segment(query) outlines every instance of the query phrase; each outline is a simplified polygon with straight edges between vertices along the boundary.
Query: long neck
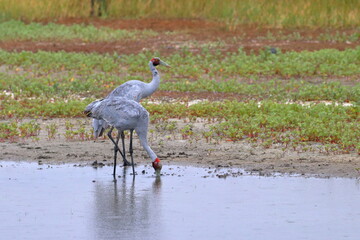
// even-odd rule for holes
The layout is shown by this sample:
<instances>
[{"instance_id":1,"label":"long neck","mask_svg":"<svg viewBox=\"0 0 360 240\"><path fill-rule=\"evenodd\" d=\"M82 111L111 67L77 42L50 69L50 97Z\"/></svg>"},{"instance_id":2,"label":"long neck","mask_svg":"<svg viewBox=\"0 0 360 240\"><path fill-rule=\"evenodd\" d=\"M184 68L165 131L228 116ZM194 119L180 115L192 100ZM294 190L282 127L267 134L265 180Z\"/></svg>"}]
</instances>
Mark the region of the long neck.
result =
<instances>
[{"instance_id":1,"label":"long neck","mask_svg":"<svg viewBox=\"0 0 360 240\"><path fill-rule=\"evenodd\" d=\"M143 97L146 97L150 95L156 91L159 86L160 82L160 76L157 70L151 61L149 63L149 67L153 77L151 82L147 84L145 90L144 88Z\"/></svg>"},{"instance_id":2,"label":"long neck","mask_svg":"<svg viewBox=\"0 0 360 240\"><path fill-rule=\"evenodd\" d=\"M150 157L152 161L156 161L154 160L158 157L157 156L154 152L150 147L148 144L147 139L147 135L146 131L142 132L144 131L138 131L137 133L139 137L140 142L143 147Z\"/></svg>"}]
</instances>

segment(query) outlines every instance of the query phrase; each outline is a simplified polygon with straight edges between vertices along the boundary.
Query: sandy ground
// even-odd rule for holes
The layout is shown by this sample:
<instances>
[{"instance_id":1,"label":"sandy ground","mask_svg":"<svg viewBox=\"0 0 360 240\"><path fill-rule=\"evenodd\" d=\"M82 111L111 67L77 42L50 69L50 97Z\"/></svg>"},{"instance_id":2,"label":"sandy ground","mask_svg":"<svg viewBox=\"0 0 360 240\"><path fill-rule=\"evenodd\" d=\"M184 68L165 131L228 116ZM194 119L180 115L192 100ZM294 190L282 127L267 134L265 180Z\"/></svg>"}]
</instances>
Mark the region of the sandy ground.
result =
<instances>
[{"instance_id":1,"label":"sandy ground","mask_svg":"<svg viewBox=\"0 0 360 240\"><path fill-rule=\"evenodd\" d=\"M253 174L264 175L270 175L275 173L290 174L297 174L306 176L327 177L360 177L360 157L356 154L330 155L317 152L297 152L289 150L284 151L275 147L267 149L260 147L254 147L246 141L232 142L225 141L208 143L203 139L195 140L195 138L185 139L179 134L174 134L166 132L160 132L155 128L155 124L151 124L149 138L149 143L164 164L179 165L188 165L215 168L217 167L242 168ZM79 139L67 140L64 135L65 131L65 119L41 120L41 129L38 142L31 139L24 139L13 142L4 142L0 144L0 160L27 161L32 161L44 164L53 164L72 163L78 165L92 165L96 160L97 166L113 164L113 147L111 142L106 138L95 140L80 141ZM134 161L138 164L150 164L150 159L144 151L136 138L134 142ZM60 127L55 139L47 140L46 124L55 123ZM195 133L204 127L204 123L195 123L193 129ZM86 124L89 130L91 123L90 119L81 119L82 124ZM177 120L179 128L185 123L181 120ZM75 124L80 119L71 119Z\"/></svg>"}]
</instances>

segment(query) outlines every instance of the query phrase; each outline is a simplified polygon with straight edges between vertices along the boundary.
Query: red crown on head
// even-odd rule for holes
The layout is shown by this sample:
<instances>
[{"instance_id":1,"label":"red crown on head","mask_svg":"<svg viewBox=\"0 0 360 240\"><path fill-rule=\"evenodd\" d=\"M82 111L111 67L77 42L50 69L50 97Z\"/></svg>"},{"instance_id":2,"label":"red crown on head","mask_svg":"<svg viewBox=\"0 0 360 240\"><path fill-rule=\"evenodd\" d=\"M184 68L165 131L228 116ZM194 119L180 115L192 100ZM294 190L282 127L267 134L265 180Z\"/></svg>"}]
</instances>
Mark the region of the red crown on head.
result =
<instances>
[{"instance_id":1,"label":"red crown on head","mask_svg":"<svg viewBox=\"0 0 360 240\"><path fill-rule=\"evenodd\" d=\"M154 66L156 66L160 64L160 59L158 58L152 58L151 61L152 62Z\"/></svg>"}]
</instances>

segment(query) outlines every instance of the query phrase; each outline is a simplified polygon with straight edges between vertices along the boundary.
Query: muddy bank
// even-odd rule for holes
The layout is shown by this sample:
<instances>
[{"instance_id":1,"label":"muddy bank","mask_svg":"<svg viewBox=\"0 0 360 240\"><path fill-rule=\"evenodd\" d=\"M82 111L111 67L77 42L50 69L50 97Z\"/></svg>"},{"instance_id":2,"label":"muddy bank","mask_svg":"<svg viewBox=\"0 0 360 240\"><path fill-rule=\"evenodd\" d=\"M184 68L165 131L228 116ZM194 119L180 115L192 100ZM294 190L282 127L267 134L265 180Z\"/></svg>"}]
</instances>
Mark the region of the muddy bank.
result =
<instances>
[{"instance_id":1,"label":"muddy bank","mask_svg":"<svg viewBox=\"0 0 360 240\"><path fill-rule=\"evenodd\" d=\"M298 152L289 150L283 151L280 146L267 149L253 146L245 140L237 142L222 141L218 142L207 142L201 138L193 138L185 139L178 133L162 132L156 124L151 124L149 132L149 143L164 164L179 165L186 165L206 167L227 167L242 168L254 174L265 175L274 173L293 174L299 174L307 176L328 177L360 177L360 157L356 153L350 154L330 155L318 152ZM38 121L41 125L39 140L29 139L19 139L13 142L0 142L0 160L18 160L39 162L45 164L55 164L70 163L86 165L92 165L96 160L98 164L111 165L113 161L113 147L110 141L106 138L82 141L77 138L70 140L65 137L65 121L73 121L76 128L76 123L85 125L90 131L91 119L54 119ZM137 137L134 142L134 159L136 163L141 164L150 163L150 159L140 145ZM53 122L59 127L55 139L49 139L45 127ZM194 133L204 127L204 123L195 123L193 129ZM177 120L179 128L186 123L181 120Z\"/></svg>"}]
</instances>

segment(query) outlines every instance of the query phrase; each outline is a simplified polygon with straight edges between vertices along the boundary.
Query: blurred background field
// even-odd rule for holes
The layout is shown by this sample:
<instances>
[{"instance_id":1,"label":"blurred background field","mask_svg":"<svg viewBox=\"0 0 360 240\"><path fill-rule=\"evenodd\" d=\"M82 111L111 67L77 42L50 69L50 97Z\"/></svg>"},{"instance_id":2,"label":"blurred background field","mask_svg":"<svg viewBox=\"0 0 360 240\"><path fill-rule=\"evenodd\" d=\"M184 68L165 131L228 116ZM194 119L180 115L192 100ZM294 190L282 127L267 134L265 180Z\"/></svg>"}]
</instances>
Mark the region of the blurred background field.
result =
<instances>
[{"instance_id":1,"label":"blurred background field","mask_svg":"<svg viewBox=\"0 0 360 240\"><path fill-rule=\"evenodd\" d=\"M112 19L117 18L135 19L144 18L148 18L177 19L182 18L203 19L224 22L230 30L235 28L239 24L248 24L272 27L310 27L314 28L325 27L343 28L348 27L358 27L360 24L360 1L356 0L238 0L198 0L194 1L186 0L180 0L176 1L170 0L94 0L93 14ZM68 18L88 18L92 9L91 4L91 0L63 0L59 1L55 0L0 0L0 19L3 20L15 19L27 21L40 20L46 20Z\"/></svg>"},{"instance_id":2,"label":"blurred background field","mask_svg":"<svg viewBox=\"0 0 360 240\"><path fill-rule=\"evenodd\" d=\"M94 1L68 0L57 1L53 0L0 0L0 141L6 141L37 136L40 130L36 121L23 126L18 122L24 119L71 118L83 117L82 111L87 104L95 99L104 97L114 88L128 80L136 79L148 82L152 79L146 63L154 56L158 56L170 63L173 69L159 68L162 78L159 89L148 99L142 102L151 114L151 121L159 132L171 133L169 139L173 138L174 131L186 141L204 140L215 143L223 141L246 142L266 148L278 148L295 151L316 151L336 153L360 153L360 0L278 0L246 0L174 1L168 0L148 1L142 0L124 1L120 0ZM89 140L92 134L81 127L81 140ZM186 125L175 126L173 118L182 120ZM194 129L200 118L204 126L200 129ZM25 127L34 130L26 134Z\"/></svg>"}]
</instances>

